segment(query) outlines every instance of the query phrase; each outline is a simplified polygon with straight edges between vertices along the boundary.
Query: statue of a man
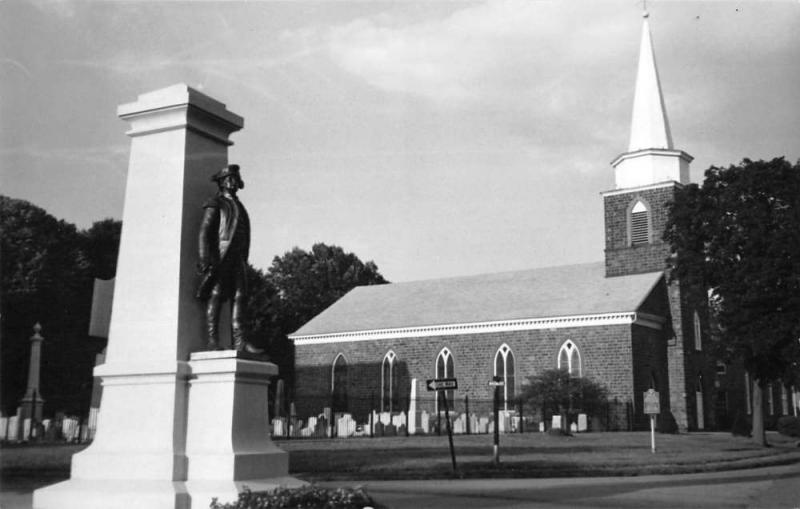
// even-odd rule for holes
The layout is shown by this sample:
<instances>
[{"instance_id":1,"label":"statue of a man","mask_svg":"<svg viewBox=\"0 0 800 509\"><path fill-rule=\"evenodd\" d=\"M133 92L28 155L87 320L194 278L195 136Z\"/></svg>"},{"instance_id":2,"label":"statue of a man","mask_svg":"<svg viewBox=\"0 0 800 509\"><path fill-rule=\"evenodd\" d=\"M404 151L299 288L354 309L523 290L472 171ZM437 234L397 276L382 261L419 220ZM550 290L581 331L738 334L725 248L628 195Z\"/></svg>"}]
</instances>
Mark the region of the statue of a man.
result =
<instances>
[{"instance_id":1,"label":"statue of a man","mask_svg":"<svg viewBox=\"0 0 800 509\"><path fill-rule=\"evenodd\" d=\"M246 210L235 194L244 187L238 165L231 164L222 169L210 178L218 184L218 193L203 204L204 212L199 235L199 256L198 271L202 276L196 297L206 302L206 315L207 349L220 350L218 327L221 308L224 302L231 301L231 316L233 348L251 353L263 353L262 349L257 348L247 340L245 328L246 304L246 272L250 241L250 222Z\"/></svg>"}]
</instances>

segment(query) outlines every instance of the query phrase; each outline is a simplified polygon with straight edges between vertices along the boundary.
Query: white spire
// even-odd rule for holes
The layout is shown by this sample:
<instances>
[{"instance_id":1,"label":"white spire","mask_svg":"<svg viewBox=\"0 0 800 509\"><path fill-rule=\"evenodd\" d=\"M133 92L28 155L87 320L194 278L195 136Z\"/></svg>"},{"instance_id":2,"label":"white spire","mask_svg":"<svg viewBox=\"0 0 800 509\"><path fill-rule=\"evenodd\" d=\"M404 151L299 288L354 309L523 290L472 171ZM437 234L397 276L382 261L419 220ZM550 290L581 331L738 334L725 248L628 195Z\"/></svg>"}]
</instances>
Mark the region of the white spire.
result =
<instances>
[{"instance_id":1,"label":"white spire","mask_svg":"<svg viewBox=\"0 0 800 509\"><path fill-rule=\"evenodd\" d=\"M615 170L616 189L626 189L672 181L683 183L689 183L689 164L693 158L688 154L674 148L665 108L652 45L648 19L649 15L645 11L644 16L638 68L635 89L630 138L628 151L620 155L611 163Z\"/></svg>"},{"instance_id":2,"label":"white spire","mask_svg":"<svg viewBox=\"0 0 800 509\"><path fill-rule=\"evenodd\" d=\"M630 152L638 150L651 148L672 149L673 145L668 121L665 108L653 50L647 12L644 12L641 43L632 118L630 142L628 149Z\"/></svg>"}]
</instances>

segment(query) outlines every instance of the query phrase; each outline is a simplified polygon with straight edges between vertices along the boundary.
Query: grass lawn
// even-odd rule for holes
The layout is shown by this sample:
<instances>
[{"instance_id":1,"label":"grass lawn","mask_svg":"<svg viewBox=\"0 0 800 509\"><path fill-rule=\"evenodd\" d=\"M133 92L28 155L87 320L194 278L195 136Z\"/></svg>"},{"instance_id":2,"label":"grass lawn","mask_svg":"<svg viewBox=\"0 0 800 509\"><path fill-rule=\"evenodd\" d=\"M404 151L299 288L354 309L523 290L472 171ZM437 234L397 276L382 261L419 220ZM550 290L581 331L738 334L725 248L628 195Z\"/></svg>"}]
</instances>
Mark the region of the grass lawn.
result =
<instances>
[{"instance_id":1,"label":"grass lawn","mask_svg":"<svg viewBox=\"0 0 800 509\"><path fill-rule=\"evenodd\" d=\"M537 433L500 435L500 466L492 464L492 435L455 435L454 440L459 476L473 478L504 477L548 477L665 474L748 468L800 461L800 449L796 440L773 433L767 435L772 447L760 448L744 438L734 437L727 433L695 433L675 435L656 434L657 454L650 452L650 435L646 432L619 432L615 433L590 433L564 437ZM412 479L453 478L448 438L444 435L382 438L278 440L277 445L290 452L290 474L310 481L337 480ZM80 445L6 446L0 449L0 464L3 478L16 478L33 475L56 480L69 477L69 463L72 455L85 447Z\"/></svg>"}]
</instances>

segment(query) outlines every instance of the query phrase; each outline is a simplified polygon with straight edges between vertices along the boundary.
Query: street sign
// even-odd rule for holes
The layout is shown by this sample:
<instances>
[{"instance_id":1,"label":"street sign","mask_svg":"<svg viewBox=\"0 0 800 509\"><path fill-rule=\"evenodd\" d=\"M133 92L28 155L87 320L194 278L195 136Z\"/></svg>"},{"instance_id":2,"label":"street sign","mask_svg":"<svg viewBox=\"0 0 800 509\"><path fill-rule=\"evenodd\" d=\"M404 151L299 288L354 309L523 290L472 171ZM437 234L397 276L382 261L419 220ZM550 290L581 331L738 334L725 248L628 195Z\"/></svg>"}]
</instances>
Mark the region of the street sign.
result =
<instances>
[{"instance_id":1,"label":"street sign","mask_svg":"<svg viewBox=\"0 0 800 509\"><path fill-rule=\"evenodd\" d=\"M449 390L454 390L458 388L456 378L443 378L439 379L429 379L426 383L428 391Z\"/></svg>"},{"instance_id":2,"label":"street sign","mask_svg":"<svg viewBox=\"0 0 800 509\"><path fill-rule=\"evenodd\" d=\"M659 393L653 389L649 389L648 391L644 393L644 413L650 415L656 415L660 413L660 404Z\"/></svg>"},{"instance_id":3,"label":"street sign","mask_svg":"<svg viewBox=\"0 0 800 509\"><path fill-rule=\"evenodd\" d=\"M488 383L489 386L504 386L505 384L506 383L502 380L497 381L493 380Z\"/></svg>"}]
</instances>

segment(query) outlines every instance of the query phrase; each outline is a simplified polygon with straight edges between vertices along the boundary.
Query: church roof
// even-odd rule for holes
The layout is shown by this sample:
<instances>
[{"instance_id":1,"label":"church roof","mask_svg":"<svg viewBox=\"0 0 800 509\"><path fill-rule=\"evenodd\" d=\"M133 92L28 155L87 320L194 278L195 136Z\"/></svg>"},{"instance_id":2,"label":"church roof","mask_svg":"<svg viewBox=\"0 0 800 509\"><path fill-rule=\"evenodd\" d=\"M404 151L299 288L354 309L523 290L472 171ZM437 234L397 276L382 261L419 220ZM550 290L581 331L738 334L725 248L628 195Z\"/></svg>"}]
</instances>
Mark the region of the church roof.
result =
<instances>
[{"instance_id":1,"label":"church roof","mask_svg":"<svg viewBox=\"0 0 800 509\"><path fill-rule=\"evenodd\" d=\"M664 274L660 272L605 278L605 263L594 263L471 276L358 287L354 289L292 334L293 338L326 334L454 324L480 323L507 320L593 315L609 313L635 312Z\"/></svg>"}]
</instances>

